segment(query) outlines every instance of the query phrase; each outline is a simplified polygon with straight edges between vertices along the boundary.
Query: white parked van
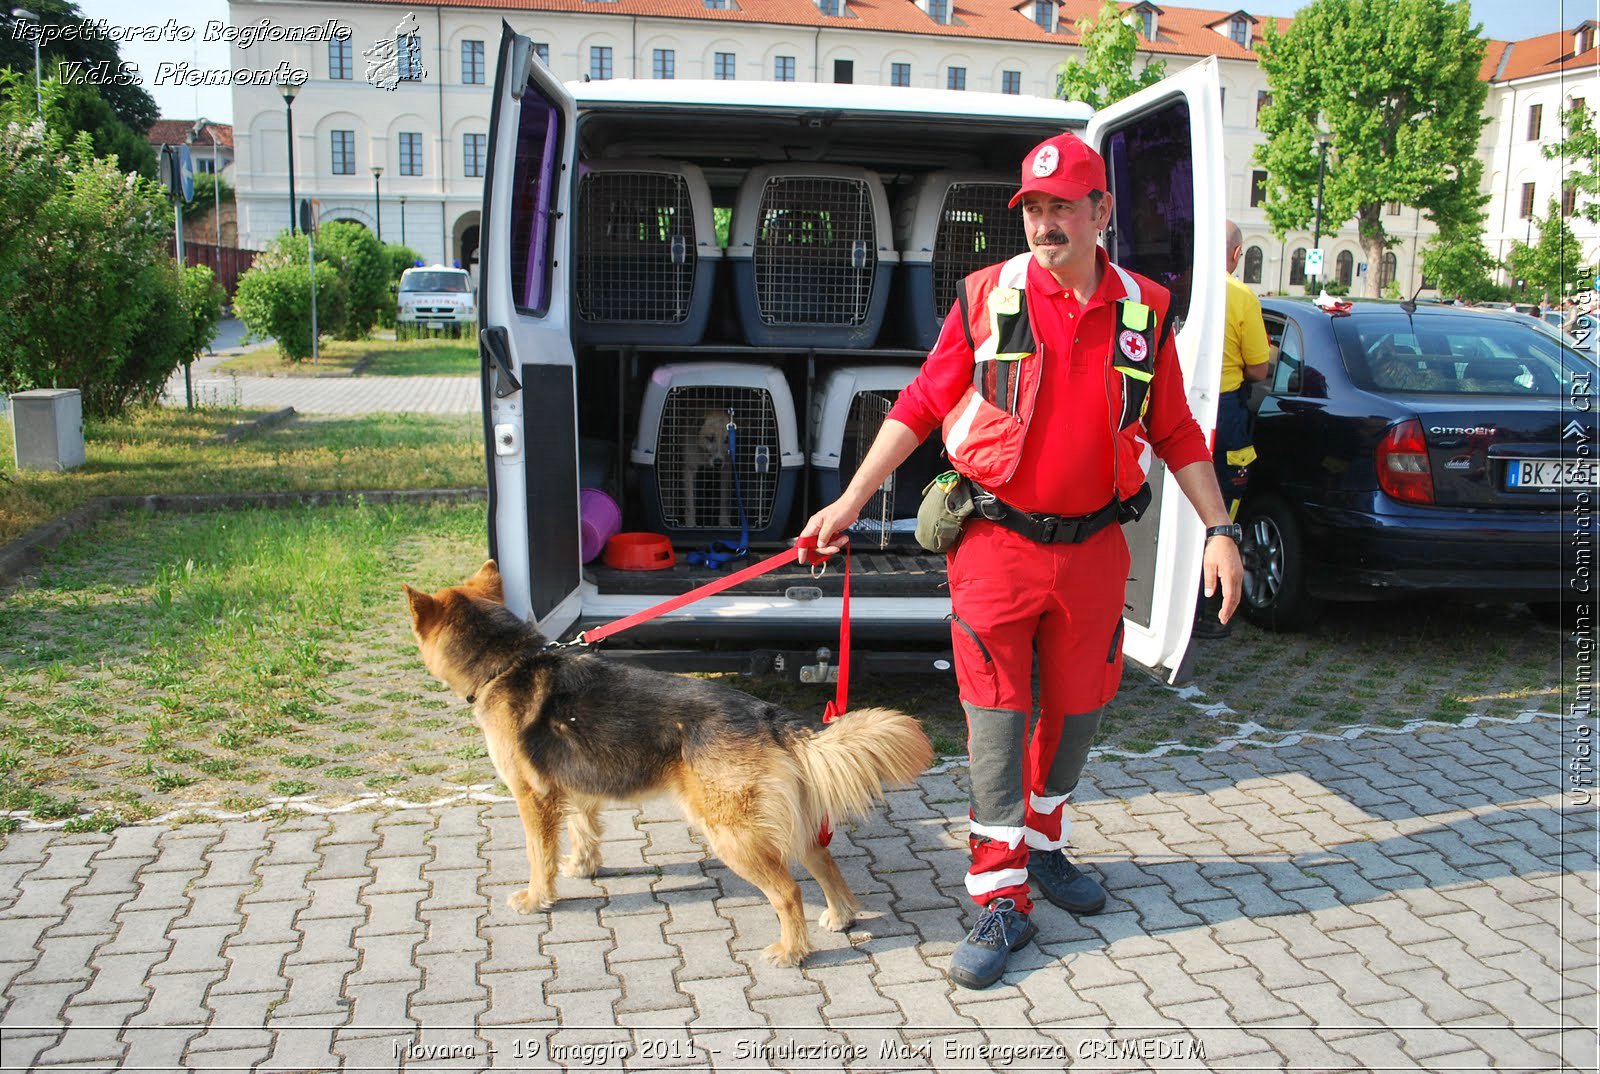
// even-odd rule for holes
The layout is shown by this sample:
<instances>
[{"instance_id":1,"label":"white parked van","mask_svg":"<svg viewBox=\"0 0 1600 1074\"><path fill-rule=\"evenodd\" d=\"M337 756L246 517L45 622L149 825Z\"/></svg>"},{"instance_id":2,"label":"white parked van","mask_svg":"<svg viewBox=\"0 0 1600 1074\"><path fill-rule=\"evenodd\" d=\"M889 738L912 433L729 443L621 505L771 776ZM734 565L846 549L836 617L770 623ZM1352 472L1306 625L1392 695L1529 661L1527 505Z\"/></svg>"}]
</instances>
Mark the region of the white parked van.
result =
<instances>
[{"instance_id":1,"label":"white parked van","mask_svg":"<svg viewBox=\"0 0 1600 1074\"><path fill-rule=\"evenodd\" d=\"M1076 130L1106 157L1117 214L1104 240L1113 260L1170 287L1191 408L1206 431L1215 423L1224 309L1222 138L1216 61L1203 62L1095 115L1086 105L1024 96L834 84L623 79L562 84L535 55L529 40L503 29L482 216L482 347L490 554L499 561L509 605L555 638L638 611L719 575L685 557L719 539L765 555L788 544L810 514L846 482L894 396L926 355L930 312L947 310L961 275L1025 250L1016 210L1005 209L1027 149L1064 129ZM949 639L945 562L913 544L910 520L927 478L945 467L932 441L893 478L853 532L852 633L868 654ZM710 642L811 654L835 644L841 608L839 571L789 567L625 633L618 647ZM1203 526L1158 462L1150 510L1126 530L1133 553L1124 648L1127 657L1172 678L1181 674L1200 574ZM674 566L638 571L581 559L579 488L599 488L622 508L622 528L666 534L676 551Z\"/></svg>"},{"instance_id":2,"label":"white parked van","mask_svg":"<svg viewBox=\"0 0 1600 1074\"><path fill-rule=\"evenodd\" d=\"M403 327L447 329L458 335L463 326L473 325L477 320L477 305L471 278L465 270L435 264L405 269L400 279L397 298L397 322Z\"/></svg>"}]
</instances>

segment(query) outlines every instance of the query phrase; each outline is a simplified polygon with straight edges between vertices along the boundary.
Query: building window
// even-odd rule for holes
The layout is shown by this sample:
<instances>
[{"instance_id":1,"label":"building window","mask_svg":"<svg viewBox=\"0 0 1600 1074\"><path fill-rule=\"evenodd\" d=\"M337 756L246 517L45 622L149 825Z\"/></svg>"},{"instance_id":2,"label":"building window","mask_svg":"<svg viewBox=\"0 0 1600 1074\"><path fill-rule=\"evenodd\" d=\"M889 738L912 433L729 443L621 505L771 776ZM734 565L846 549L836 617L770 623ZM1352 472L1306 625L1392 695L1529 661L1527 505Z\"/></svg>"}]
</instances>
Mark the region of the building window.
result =
<instances>
[{"instance_id":1,"label":"building window","mask_svg":"<svg viewBox=\"0 0 1600 1074\"><path fill-rule=\"evenodd\" d=\"M833 82L838 83L849 84L853 83L853 60L835 59L834 64L834 71Z\"/></svg>"},{"instance_id":2,"label":"building window","mask_svg":"<svg viewBox=\"0 0 1600 1074\"><path fill-rule=\"evenodd\" d=\"M1263 267L1263 250L1258 246L1253 245L1247 248L1244 257L1243 281L1248 284L1258 284L1262 283Z\"/></svg>"},{"instance_id":3,"label":"building window","mask_svg":"<svg viewBox=\"0 0 1600 1074\"><path fill-rule=\"evenodd\" d=\"M591 80L601 80L613 78L613 51L611 46L591 46L590 51L589 76Z\"/></svg>"},{"instance_id":4,"label":"building window","mask_svg":"<svg viewBox=\"0 0 1600 1074\"><path fill-rule=\"evenodd\" d=\"M1002 74L1002 81L1001 92L1005 94L1020 95L1021 79L1021 72L1017 71L1005 70Z\"/></svg>"},{"instance_id":5,"label":"building window","mask_svg":"<svg viewBox=\"0 0 1600 1074\"><path fill-rule=\"evenodd\" d=\"M1241 17L1236 17L1230 21L1228 35L1233 42L1242 47L1249 47L1250 39L1249 21Z\"/></svg>"},{"instance_id":6,"label":"building window","mask_svg":"<svg viewBox=\"0 0 1600 1074\"><path fill-rule=\"evenodd\" d=\"M1053 29L1054 0L1035 0L1033 11L1033 21L1048 33Z\"/></svg>"},{"instance_id":7,"label":"building window","mask_svg":"<svg viewBox=\"0 0 1600 1074\"><path fill-rule=\"evenodd\" d=\"M1292 255L1290 265L1289 285L1294 286L1304 286L1306 277L1305 262L1307 252L1305 248L1297 248Z\"/></svg>"},{"instance_id":8,"label":"building window","mask_svg":"<svg viewBox=\"0 0 1600 1074\"><path fill-rule=\"evenodd\" d=\"M418 132L401 132L399 138L400 174L406 176L422 176L422 135Z\"/></svg>"},{"instance_id":9,"label":"building window","mask_svg":"<svg viewBox=\"0 0 1600 1074\"><path fill-rule=\"evenodd\" d=\"M1146 40L1155 41L1157 24L1155 11L1146 9L1140 12L1141 30Z\"/></svg>"},{"instance_id":10,"label":"building window","mask_svg":"<svg viewBox=\"0 0 1600 1074\"><path fill-rule=\"evenodd\" d=\"M463 146L464 154L464 177L481 177L485 176L486 150L486 134L467 134L464 138Z\"/></svg>"},{"instance_id":11,"label":"building window","mask_svg":"<svg viewBox=\"0 0 1600 1074\"><path fill-rule=\"evenodd\" d=\"M842 14L842 0L817 0L818 7L822 14L828 16L838 16Z\"/></svg>"},{"instance_id":12,"label":"building window","mask_svg":"<svg viewBox=\"0 0 1600 1074\"><path fill-rule=\"evenodd\" d=\"M1379 277L1377 283L1380 292L1389 287L1395 281L1397 274L1397 256L1392 252L1385 252L1380 261Z\"/></svg>"},{"instance_id":13,"label":"building window","mask_svg":"<svg viewBox=\"0 0 1600 1074\"><path fill-rule=\"evenodd\" d=\"M1561 216L1570 217L1575 214L1577 187L1573 182L1562 183Z\"/></svg>"},{"instance_id":14,"label":"building window","mask_svg":"<svg viewBox=\"0 0 1600 1074\"><path fill-rule=\"evenodd\" d=\"M966 68L953 66L947 69L947 88L953 90L966 90Z\"/></svg>"},{"instance_id":15,"label":"building window","mask_svg":"<svg viewBox=\"0 0 1600 1074\"><path fill-rule=\"evenodd\" d=\"M533 51L539 58L544 63L548 66L550 62L549 55L549 44L546 42L535 42L532 46Z\"/></svg>"},{"instance_id":16,"label":"building window","mask_svg":"<svg viewBox=\"0 0 1600 1074\"><path fill-rule=\"evenodd\" d=\"M1339 283L1347 287L1353 284L1354 256L1349 250L1339 252L1336 258L1336 277Z\"/></svg>"},{"instance_id":17,"label":"building window","mask_svg":"<svg viewBox=\"0 0 1600 1074\"><path fill-rule=\"evenodd\" d=\"M355 175L354 150L354 132L349 130L333 130L331 134L332 173L336 175Z\"/></svg>"},{"instance_id":18,"label":"building window","mask_svg":"<svg viewBox=\"0 0 1600 1074\"><path fill-rule=\"evenodd\" d=\"M1226 87L1224 86L1219 87L1219 109L1225 117L1226 92Z\"/></svg>"},{"instance_id":19,"label":"building window","mask_svg":"<svg viewBox=\"0 0 1600 1074\"><path fill-rule=\"evenodd\" d=\"M351 80L353 76L352 46L349 38L329 40L329 78L333 80Z\"/></svg>"},{"instance_id":20,"label":"building window","mask_svg":"<svg viewBox=\"0 0 1600 1074\"><path fill-rule=\"evenodd\" d=\"M1259 207L1267 198L1266 184L1267 178L1267 172L1263 170L1253 170L1251 174L1250 199L1249 203L1251 207Z\"/></svg>"},{"instance_id":21,"label":"building window","mask_svg":"<svg viewBox=\"0 0 1600 1074\"><path fill-rule=\"evenodd\" d=\"M480 40L463 40L462 45L462 84L480 85L485 83L484 68L484 57L485 43Z\"/></svg>"},{"instance_id":22,"label":"building window","mask_svg":"<svg viewBox=\"0 0 1600 1074\"><path fill-rule=\"evenodd\" d=\"M1528 115L1527 140L1534 141L1539 139L1542 125L1542 104L1534 104L1529 106Z\"/></svg>"},{"instance_id":23,"label":"building window","mask_svg":"<svg viewBox=\"0 0 1600 1074\"><path fill-rule=\"evenodd\" d=\"M1263 90L1258 90L1256 102L1256 125L1260 127L1260 120L1263 110L1271 105L1271 96L1270 92Z\"/></svg>"},{"instance_id":24,"label":"building window","mask_svg":"<svg viewBox=\"0 0 1600 1074\"><path fill-rule=\"evenodd\" d=\"M949 0L927 0L927 10L929 15L935 22L943 24L949 22Z\"/></svg>"},{"instance_id":25,"label":"building window","mask_svg":"<svg viewBox=\"0 0 1600 1074\"><path fill-rule=\"evenodd\" d=\"M1386 203L1386 213L1390 216L1398 216L1401 212L1401 203L1397 201L1390 201Z\"/></svg>"},{"instance_id":26,"label":"building window","mask_svg":"<svg viewBox=\"0 0 1600 1074\"><path fill-rule=\"evenodd\" d=\"M704 8L714 10L726 10L730 8L730 0L703 0Z\"/></svg>"},{"instance_id":27,"label":"building window","mask_svg":"<svg viewBox=\"0 0 1600 1074\"><path fill-rule=\"evenodd\" d=\"M795 69L796 61L794 56L776 56L774 66L774 80L778 81L789 82L795 81Z\"/></svg>"},{"instance_id":28,"label":"building window","mask_svg":"<svg viewBox=\"0 0 1600 1074\"><path fill-rule=\"evenodd\" d=\"M891 86L902 87L909 87L911 83L911 67L909 63L891 63Z\"/></svg>"},{"instance_id":29,"label":"building window","mask_svg":"<svg viewBox=\"0 0 1600 1074\"><path fill-rule=\"evenodd\" d=\"M1535 192L1535 183L1524 183L1521 187L1521 197L1519 217L1525 219L1530 218L1534 215Z\"/></svg>"},{"instance_id":30,"label":"building window","mask_svg":"<svg viewBox=\"0 0 1600 1074\"><path fill-rule=\"evenodd\" d=\"M425 73L422 61L422 47L420 34L399 35L396 39L399 81L421 81L424 77Z\"/></svg>"},{"instance_id":31,"label":"building window","mask_svg":"<svg viewBox=\"0 0 1600 1074\"><path fill-rule=\"evenodd\" d=\"M195 171L199 173L212 174L217 170L215 161L208 158L195 158L193 162Z\"/></svg>"},{"instance_id":32,"label":"building window","mask_svg":"<svg viewBox=\"0 0 1600 1074\"><path fill-rule=\"evenodd\" d=\"M719 80L733 80L737 77L735 73L736 65L736 54L729 52L716 52L714 56L714 79Z\"/></svg>"},{"instance_id":33,"label":"building window","mask_svg":"<svg viewBox=\"0 0 1600 1074\"><path fill-rule=\"evenodd\" d=\"M654 49L652 57L652 77L656 79L675 79L675 50L669 49Z\"/></svg>"}]
</instances>

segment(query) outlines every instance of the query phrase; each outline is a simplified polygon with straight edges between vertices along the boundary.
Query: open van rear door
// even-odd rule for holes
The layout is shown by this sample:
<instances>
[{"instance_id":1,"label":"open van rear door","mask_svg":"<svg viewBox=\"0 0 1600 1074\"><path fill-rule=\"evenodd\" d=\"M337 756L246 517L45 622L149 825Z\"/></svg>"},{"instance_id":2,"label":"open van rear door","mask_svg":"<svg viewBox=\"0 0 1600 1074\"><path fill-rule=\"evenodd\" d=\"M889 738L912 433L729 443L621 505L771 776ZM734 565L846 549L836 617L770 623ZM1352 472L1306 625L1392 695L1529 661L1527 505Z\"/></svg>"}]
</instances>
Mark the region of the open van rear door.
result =
<instances>
[{"instance_id":1,"label":"open van rear door","mask_svg":"<svg viewBox=\"0 0 1600 1074\"><path fill-rule=\"evenodd\" d=\"M1225 298L1224 259L1225 197L1218 62L1212 57L1100 111L1090 121L1084 136L1105 158L1115 211L1104 241L1112 261L1170 288L1178 349L1191 409L1209 439L1214 427L1219 391ZM1204 526L1159 460L1151 468L1152 504L1139 523L1124 528L1132 555L1124 634L1124 655L1175 682L1182 677L1201 576Z\"/></svg>"},{"instance_id":2,"label":"open van rear door","mask_svg":"<svg viewBox=\"0 0 1600 1074\"><path fill-rule=\"evenodd\" d=\"M532 42L503 23L492 109L482 215L480 350L489 501L489 546L503 576L507 605L555 639L574 622L580 609L580 559L574 350L570 338L569 204L575 171L575 100L534 52Z\"/></svg>"}]
</instances>

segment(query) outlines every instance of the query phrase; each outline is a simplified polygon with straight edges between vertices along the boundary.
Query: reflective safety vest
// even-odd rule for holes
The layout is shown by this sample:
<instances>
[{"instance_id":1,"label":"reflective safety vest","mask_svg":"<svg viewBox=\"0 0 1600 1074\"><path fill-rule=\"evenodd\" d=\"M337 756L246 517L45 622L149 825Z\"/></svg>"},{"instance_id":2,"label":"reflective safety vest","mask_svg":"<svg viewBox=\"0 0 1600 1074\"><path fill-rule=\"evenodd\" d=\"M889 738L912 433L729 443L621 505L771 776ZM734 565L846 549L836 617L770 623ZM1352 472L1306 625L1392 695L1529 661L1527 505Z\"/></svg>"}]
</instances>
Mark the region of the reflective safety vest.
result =
<instances>
[{"instance_id":1,"label":"reflective safety vest","mask_svg":"<svg viewBox=\"0 0 1600 1074\"><path fill-rule=\"evenodd\" d=\"M991 490L1009 481L1015 473L1032 419L1046 356L1032 331L1026 283L1031 251L967 276L958 295L963 327L975 359L973 381L943 421L943 439L952 468ZM1108 412L1108 434L1116 438L1116 495L1123 500L1135 495L1146 480L1153 455L1142 420L1147 409L1156 353L1170 332L1165 313L1171 295L1157 287L1150 296L1160 307L1144 304L1140 279L1111 263L1123 284L1127 297L1116 302L1116 328L1107 343L1109 364L1119 374L1120 412L1114 429Z\"/></svg>"}]
</instances>

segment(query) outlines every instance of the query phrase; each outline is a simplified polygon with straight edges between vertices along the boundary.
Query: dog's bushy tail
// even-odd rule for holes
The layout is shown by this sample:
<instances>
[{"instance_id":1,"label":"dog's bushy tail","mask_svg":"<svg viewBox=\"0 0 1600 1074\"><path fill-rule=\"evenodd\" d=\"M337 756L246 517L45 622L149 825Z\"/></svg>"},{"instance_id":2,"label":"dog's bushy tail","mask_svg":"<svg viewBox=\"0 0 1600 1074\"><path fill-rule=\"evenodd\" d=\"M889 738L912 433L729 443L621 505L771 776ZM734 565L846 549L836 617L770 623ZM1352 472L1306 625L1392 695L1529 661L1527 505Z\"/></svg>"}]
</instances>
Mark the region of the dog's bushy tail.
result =
<instances>
[{"instance_id":1,"label":"dog's bushy tail","mask_svg":"<svg viewBox=\"0 0 1600 1074\"><path fill-rule=\"evenodd\" d=\"M864 813L884 796L884 784L903 784L911 782L932 763L933 749L917 720L910 716L884 707L849 711L817 734L801 741L795 751L802 774L803 824L812 839L823 820L837 821Z\"/></svg>"}]
</instances>

